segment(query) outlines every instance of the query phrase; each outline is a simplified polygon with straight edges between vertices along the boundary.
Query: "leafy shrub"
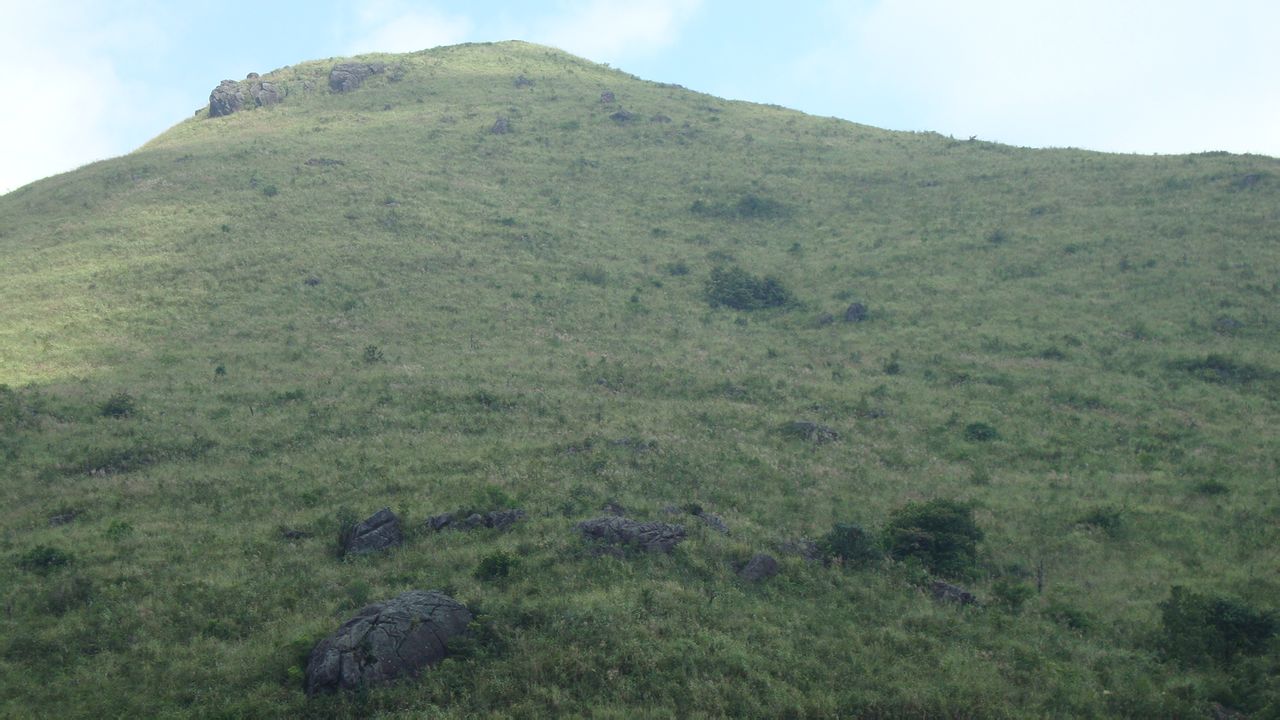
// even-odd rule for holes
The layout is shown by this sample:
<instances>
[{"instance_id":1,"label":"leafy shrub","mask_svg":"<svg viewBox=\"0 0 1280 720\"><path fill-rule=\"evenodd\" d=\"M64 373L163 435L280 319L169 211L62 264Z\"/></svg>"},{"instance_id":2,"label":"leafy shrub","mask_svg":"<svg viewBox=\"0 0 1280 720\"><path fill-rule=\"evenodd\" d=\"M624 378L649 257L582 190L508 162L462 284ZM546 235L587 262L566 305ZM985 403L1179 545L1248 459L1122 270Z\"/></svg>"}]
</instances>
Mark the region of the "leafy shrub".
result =
<instances>
[{"instance_id":1,"label":"leafy shrub","mask_svg":"<svg viewBox=\"0 0 1280 720\"><path fill-rule=\"evenodd\" d=\"M353 535L356 527L361 520L354 511L346 507L342 507L335 513L336 531L334 553L339 558L344 557Z\"/></svg>"},{"instance_id":2,"label":"leafy shrub","mask_svg":"<svg viewBox=\"0 0 1280 720\"><path fill-rule=\"evenodd\" d=\"M1023 605L1035 595L1035 589L1026 583L1002 579L993 584L992 593L995 603L1013 612L1019 612Z\"/></svg>"},{"instance_id":3,"label":"leafy shrub","mask_svg":"<svg viewBox=\"0 0 1280 720\"><path fill-rule=\"evenodd\" d=\"M964 437L968 440L974 442L987 442L997 439L999 435L995 427L986 423L978 422L967 424L964 430Z\"/></svg>"},{"instance_id":4,"label":"leafy shrub","mask_svg":"<svg viewBox=\"0 0 1280 720\"><path fill-rule=\"evenodd\" d=\"M594 266L582 269L576 273L575 278L589 284L601 287L607 285L609 278L608 271L599 266Z\"/></svg>"},{"instance_id":5,"label":"leafy shrub","mask_svg":"<svg viewBox=\"0 0 1280 720\"><path fill-rule=\"evenodd\" d=\"M771 276L757 277L739 267L735 266L727 269L718 267L713 269L706 284L706 296L712 307L726 306L734 309L747 311L788 305L793 302L793 297L777 278Z\"/></svg>"},{"instance_id":6,"label":"leafy shrub","mask_svg":"<svg viewBox=\"0 0 1280 720\"><path fill-rule=\"evenodd\" d=\"M1124 510L1110 506L1093 508L1079 520L1080 524L1091 526L1101 530L1109 536L1114 537L1118 536L1122 533L1124 525Z\"/></svg>"},{"instance_id":7,"label":"leafy shrub","mask_svg":"<svg viewBox=\"0 0 1280 720\"><path fill-rule=\"evenodd\" d=\"M828 561L837 560L846 566L864 566L873 563L881 557L882 553L873 541L873 536L859 525L855 524L837 523L818 543L819 549Z\"/></svg>"},{"instance_id":8,"label":"leafy shrub","mask_svg":"<svg viewBox=\"0 0 1280 720\"><path fill-rule=\"evenodd\" d=\"M1267 379L1274 374L1264 368L1239 361L1223 355L1209 354L1202 359L1188 359L1171 363L1172 368L1186 372L1203 381L1220 384L1239 385Z\"/></svg>"},{"instance_id":9,"label":"leafy shrub","mask_svg":"<svg viewBox=\"0 0 1280 720\"><path fill-rule=\"evenodd\" d=\"M974 521L972 508L965 504L945 499L936 499L922 503L909 503L893 512L885 528L885 540L891 556L900 561L914 558L932 573L949 577L963 577L971 575L976 565L976 545L984 536Z\"/></svg>"},{"instance_id":10,"label":"leafy shrub","mask_svg":"<svg viewBox=\"0 0 1280 720\"><path fill-rule=\"evenodd\" d=\"M735 214L740 218L755 219L787 217L790 213L790 208L781 202L752 194L748 194L740 198L734 207Z\"/></svg>"},{"instance_id":11,"label":"leafy shrub","mask_svg":"<svg viewBox=\"0 0 1280 720\"><path fill-rule=\"evenodd\" d=\"M263 188L263 194L267 197L275 197L279 192L278 188L274 184L268 185Z\"/></svg>"},{"instance_id":12,"label":"leafy shrub","mask_svg":"<svg viewBox=\"0 0 1280 720\"><path fill-rule=\"evenodd\" d=\"M118 418L131 416L136 410L135 400L129 393L122 391L114 394L100 406L100 414L105 417L111 417Z\"/></svg>"},{"instance_id":13,"label":"leafy shrub","mask_svg":"<svg viewBox=\"0 0 1280 720\"><path fill-rule=\"evenodd\" d=\"M1223 495L1230 492L1230 487L1224 483L1214 480L1206 480L1197 483L1194 488L1196 492L1202 495L1211 496Z\"/></svg>"},{"instance_id":14,"label":"leafy shrub","mask_svg":"<svg viewBox=\"0 0 1280 720\"><path fill-rule=\"evenodd\" d=\"M504 551L498 551L482 558L478 565L474 575L479 581L490 581L508 577L510 573L518 564L518 558Z\"/></svg>"},{"instance_id":15,"label":"leafy shrub","mask_svg":"<svg viewBox=\"0 0 1280 720\"><path fill-rule=\"evenodd\" d=\"M134 530L133 526L127 522L115 519L105 532L107 538L114 541L120 541L132 534Z\"/></svg>"},{"instance_id":16,"label":"leafy shrub","mask_svg":"<svg viewBox=\"0 0 1280 720\"><path fill-rule=\"evenodd\" d=\"M378 346L370 344L366 346L363 351L362 357L364 362L367 364L372 364L385 361L383 353Z\"/></svg>"},{"instance_id":17,"label":"leafy shrub","mask_svg":"<svg viewBox=\"0 0 1280 720\"><path fill-rule=\"evenodd\" d=\"M1060 600L1056 600L1049 603L1043 610L1044 615L1056 623L1069 629L1080 631L1088 630L1093 624L1092 618L1085 612L1070 604Z\"/></svg>"},{"instance_id":18,"label":"leafy shrub","mask_svg":"<svg viewBox=\"0 0 1280 720\"><path fill-rule=\"evenodd\" d=\"M19 557L18 566L26 570L39 573L47 573L55 569L70 565L73 559L69 553L50 546L41 545L31 549Z\"/></svg>"},{"instance_id":19,"label":"leafy shrub","mask_svg":"<svg viewBox=\"0 0 1280 720\"><path fill-rule=\"evenodd\" d=\"M1280 621L1274 612L1257 609L1241 601L1226 597L1196 593L1180 586L1174 586L1168 599L1160 603L1162 628L1165 648L1172 655L1192 662L1207 658L1227 663L1233 661L1237 655L1258 655L1265 652L1270 641L1280 630Z\"/></svg>"},{"instance_id":20,"label":"leafy shrub","mask_svg":"<svg viewBox=\"0 0 1280 720\"><path fill-rule=\"evenodd\" d=\"M686 262L682 260L678 260L667 264L664 266L664 270L671 276L683 276L689 274L690 269Z\"/></svg>"}]
</instances>

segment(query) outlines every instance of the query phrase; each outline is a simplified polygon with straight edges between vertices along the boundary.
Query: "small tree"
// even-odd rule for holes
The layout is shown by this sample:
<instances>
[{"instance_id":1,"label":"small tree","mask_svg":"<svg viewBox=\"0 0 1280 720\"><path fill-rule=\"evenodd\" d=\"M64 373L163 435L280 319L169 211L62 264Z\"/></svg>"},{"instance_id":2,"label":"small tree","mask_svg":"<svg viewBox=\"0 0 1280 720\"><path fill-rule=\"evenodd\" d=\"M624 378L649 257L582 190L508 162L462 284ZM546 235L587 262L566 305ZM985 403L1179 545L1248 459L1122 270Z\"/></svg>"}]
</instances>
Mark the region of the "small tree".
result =
<instances>
[{"instance_id":1,"label":"small tree","mask_svg":"<svg viewBox=\"0 0 1280 720\"><path fill-rule=\"evenodd\" d=\"M719 267L713 269L706 285L706 297L714 308L723 305L734 309L747 311L787 305L794 301L791 293L782 285L780 280L772 276L757 277L739 267L735 266L727 269Z\"/></svg>"},{"instance_id":2,"label":"small tree","mask_svg":"<svg viewBox=\"0 0 1280 720\"><path fill-rule=\"evenodd\" d=\"M962 577L970 575L976 565L976 545L984 536L974 521L972 508L965 504L945 499L936 499L923 503L911 503L893 512L885 529L885 539L890 555L896 560L917 559L930 573L950 577Z\"/></svg>"}]
</instances>

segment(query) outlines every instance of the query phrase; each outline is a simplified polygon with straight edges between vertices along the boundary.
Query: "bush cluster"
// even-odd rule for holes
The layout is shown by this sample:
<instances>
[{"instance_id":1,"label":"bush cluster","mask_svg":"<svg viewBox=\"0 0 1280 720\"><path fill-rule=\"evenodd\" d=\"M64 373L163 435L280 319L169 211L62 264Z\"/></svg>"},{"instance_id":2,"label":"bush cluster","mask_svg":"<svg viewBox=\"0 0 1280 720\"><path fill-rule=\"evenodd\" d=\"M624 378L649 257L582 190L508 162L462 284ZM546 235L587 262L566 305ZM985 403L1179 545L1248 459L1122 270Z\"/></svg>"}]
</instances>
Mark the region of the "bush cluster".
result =
<instances>
[{"instance_id":1,"label":"bush cluster","mask_svg":"<svg viewBox=\"0 0 1280 720\"><path fill-rule=\"evenodd\" d=\"M1160 604L1165 646L1170 655L1189 661L1209 659L1229 663L1239 655L1258 655L1265 652L1270 642L1280 631L1280 620L1275 613L1255 608L1243 602L1227 597L1197 593L1180 586L1174 586L1168 599Z\"/></svg>"},{"instance_id":2,"label":"bush cluster","mask_svg":"<svg viewBox=\"0 0 1280 720\"><path fill-rule=\"evenodd\" d=\"M892 513L885 530L885 537L890 555L896 560L916 559L931 573L947 577L965 577L971 575L976 566L977 555L976 546L984 535L977 526L970 506L952 500L936 499L922 503L910 503Z\"/></svg>"},{"instance_id":3,"label":"bush cluster","mask_svg":"<svg viewBox=\"0 0 1280 720\"><path fill-rule=\"evenodd\" d=\"M785 306L793 302L793 296L778 279L772 276L757 277L739 267L735 266L730 268L717 267L713 269L706 283L706 297L713 307L726 306L734 309L747 311L775 307Z\"/></svg>"}]
</instances>

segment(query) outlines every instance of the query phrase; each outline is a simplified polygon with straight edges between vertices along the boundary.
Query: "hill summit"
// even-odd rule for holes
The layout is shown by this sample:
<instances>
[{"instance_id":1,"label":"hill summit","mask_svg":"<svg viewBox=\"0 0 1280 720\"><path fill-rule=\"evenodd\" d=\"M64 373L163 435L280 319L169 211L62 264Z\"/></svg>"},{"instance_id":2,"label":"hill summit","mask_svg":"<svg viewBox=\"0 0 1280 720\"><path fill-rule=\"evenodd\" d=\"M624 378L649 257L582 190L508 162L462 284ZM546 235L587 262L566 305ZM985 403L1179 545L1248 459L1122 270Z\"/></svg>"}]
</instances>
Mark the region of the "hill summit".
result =
<instances>
[{"instance_id":1,"label":"hill summit","mask_svg":"<svg viewBox=\"0 0 1280 720\"><path fill-rule=\"evenodd\" d=\"M1280 540L1276 491L1280 241L1280 160L1220 153L1156 157L1028 149L871 127L649 82L550 48L513 41L309 62L215 85L208 105L133 153L34 183L0 198L0 557L0 714L184 716L596 715L830 717L1206 716L1280 709L1274 548Z\"/></svg>"}]
</instances>

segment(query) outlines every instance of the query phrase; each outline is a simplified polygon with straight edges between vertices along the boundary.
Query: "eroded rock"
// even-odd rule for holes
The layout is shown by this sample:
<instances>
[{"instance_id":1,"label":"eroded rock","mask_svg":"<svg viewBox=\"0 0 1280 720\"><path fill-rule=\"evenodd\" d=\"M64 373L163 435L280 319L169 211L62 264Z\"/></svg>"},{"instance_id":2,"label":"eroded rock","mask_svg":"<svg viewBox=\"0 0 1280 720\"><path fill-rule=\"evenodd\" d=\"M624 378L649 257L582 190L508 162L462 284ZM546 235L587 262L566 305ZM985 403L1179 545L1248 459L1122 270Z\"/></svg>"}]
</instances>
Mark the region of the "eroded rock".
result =
<instances>
[{"instance_id":1,"label":"eroded rock","mask_svg":"<svg viewBox=\"0 0 1280 720\"><path fill-rule=\"evenodd\" d=\"M577 528L586 540L622 548L631 548L654 552L669 552L685 538L686 533L683 525L658 522L640 522L619 516L610 516L579 522Z\"/></svg>"},{"instance_id":2,"label":"eroded rock","mask_svg":"<svg viewBox=\"0 0 1280 720\"><path fill-rule=\"evenodd\" d=\"M320 641L310 653L305 674L305 689L308 696L382 683L398 678L415 676L424 668L437 663L446 656L449 641L465 633L473 617L467 608L452 598L438 591L414 590L385 602L365 607L330 636Z\"/></svg>"},{"instance_id":3,"label":"eroded rock","mask_svg":"<svg viewBox=\"0 0 1280 720\"><path fill-rule=\"evenodd\" d=\"M351 532L344 546L345 554L350 555L370 554L403 544L403 534L399 518L388 508L383 508L357 525Z\"/></svg>"},{"instance_id":4,"label":"eroded rock","mask_svg":"<svg viewBox=\"0 0 1280 720\"><path fill-rule=\"evenodd\" d=\"M211 92L209 100L209 117L219 117L229 115L242 110L244 106L244 97L239 83L231 80L224 80Z\"/></svg>"},{"instance_id":5,"label":"eroded rock","mask_svg":"<svg viewBox=\"0 0 1280 720\"><path fill-rule=\"evenodd\" d=\"M365 80L373 75L383 73L387 66L383 63L341 63L333 67L330 72L329 81L330 90L335 93L348 92L356 89L362 85Z\"/></svg>"},{"instance_id":6,"label":"eroded rock","mask_svg":"<svg viewBox=\"0 0 1280 720\"><path fill-rule=\"evenodd\" d=\"M848 323L855 323L865 321L868 315L868 310L862 303L854 302L846 310L844 314L844 321Z\"/></svg>"}]
</instances>

